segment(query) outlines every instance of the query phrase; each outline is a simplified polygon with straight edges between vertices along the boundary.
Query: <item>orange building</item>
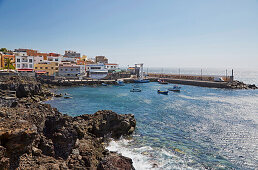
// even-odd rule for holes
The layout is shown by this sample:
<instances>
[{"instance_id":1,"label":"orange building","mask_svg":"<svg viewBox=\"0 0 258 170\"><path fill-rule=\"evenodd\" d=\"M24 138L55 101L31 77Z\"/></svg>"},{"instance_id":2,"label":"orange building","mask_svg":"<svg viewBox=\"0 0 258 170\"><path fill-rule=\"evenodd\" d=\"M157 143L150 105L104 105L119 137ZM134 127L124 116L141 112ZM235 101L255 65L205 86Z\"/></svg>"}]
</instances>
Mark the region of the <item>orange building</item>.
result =
<instances>
[{"instance_id":1,"label":"orange building","mask_svg":"<svg viewBox=\"0 0 258 170\"><path fill-rule=\"evenodd\" d=\"M77 60L76 63L78 65L85 65L87 63L83 60Z\"/></svg>"},{"instance_id":2,"label":"orange building","mask_svg":"<svg viewBox=\"0 0 258 170\"><path fill-rule=\"evenodd\" d=\"M0 67L3 68L7 66L6 60L9 59L10 59L11 64L15 67L15 55L11 55L1 54L1 60L0 64L1 66Z\"/></svg>"}]
</instances>

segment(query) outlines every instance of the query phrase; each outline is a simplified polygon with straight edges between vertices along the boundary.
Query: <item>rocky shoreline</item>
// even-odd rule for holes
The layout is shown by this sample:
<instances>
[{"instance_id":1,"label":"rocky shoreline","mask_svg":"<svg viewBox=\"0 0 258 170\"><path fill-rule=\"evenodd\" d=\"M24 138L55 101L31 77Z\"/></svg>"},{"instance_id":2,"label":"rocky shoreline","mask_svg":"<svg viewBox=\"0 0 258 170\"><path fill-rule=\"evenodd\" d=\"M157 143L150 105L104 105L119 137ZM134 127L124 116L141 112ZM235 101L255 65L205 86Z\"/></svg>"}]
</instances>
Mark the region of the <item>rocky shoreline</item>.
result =
<instances>
[{"instance_id":1,"label":"rocky shoreline","mask_svg":"<svg viewBox=\"0 0 258 170\"><path fill-rule=\"evenodd\" d=\"M134 168L132 164L132 160L117 153L111 152L105 149L105 144L111 138L117 139L123 136L131 135L134 131L136 126L136 121L133 114L129 114L121 115L108 110L101 110L92 115L86 114L80 116L72 117L61 113L56 109L47 104L42 104L41 102L50 98L55 95L33 78L17 77L0 77L0 88L1 92L0 105L0 169L125 169L129 170ZM9 90L16 92L16 97L11 97L5 96Z\"/></svg>"}]
</instances>

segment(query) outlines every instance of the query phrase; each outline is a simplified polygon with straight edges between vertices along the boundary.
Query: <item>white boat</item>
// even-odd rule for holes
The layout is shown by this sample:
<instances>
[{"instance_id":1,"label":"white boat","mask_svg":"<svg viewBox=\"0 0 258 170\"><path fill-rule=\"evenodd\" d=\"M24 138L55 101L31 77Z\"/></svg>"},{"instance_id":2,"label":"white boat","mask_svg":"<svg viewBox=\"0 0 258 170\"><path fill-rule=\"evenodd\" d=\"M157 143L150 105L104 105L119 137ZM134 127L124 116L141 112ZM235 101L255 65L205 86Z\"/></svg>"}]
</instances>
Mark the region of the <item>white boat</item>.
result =
<instances>
[{"instance_id":1,"label":"white boat","mask_svg":"<svg viewBox=\"0 0 258 170\"><path fill-rule=\"evenodd\" d=\"M176 85L174 85L173 88L168 88L169 91L180 92L181 87L180 87Z\"/></svg>"},{"instance_id":2,"label":"white boat","mask_svg":"<svg viewBox=\"0 0 258 170\"><path fill-rule=\"evenodd\" d=\"M130 92L141 92L141 89L137 88L133 88L135 89L131 89Z\"/></svg>"}]
</instances>

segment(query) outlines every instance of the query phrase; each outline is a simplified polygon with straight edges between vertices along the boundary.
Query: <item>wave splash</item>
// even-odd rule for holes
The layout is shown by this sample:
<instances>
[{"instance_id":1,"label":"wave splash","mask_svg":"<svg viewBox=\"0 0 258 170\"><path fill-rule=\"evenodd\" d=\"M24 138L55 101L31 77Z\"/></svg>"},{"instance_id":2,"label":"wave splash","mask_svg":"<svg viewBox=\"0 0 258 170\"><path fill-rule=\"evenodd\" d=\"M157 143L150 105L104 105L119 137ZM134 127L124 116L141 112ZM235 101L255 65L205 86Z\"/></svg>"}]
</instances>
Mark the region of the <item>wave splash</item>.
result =
<instances>
[{"instance_id":1,"label":"wave splash","mask_svg":"<svg viewBox=\"0 0 258 170\"><path fill-rule=\"evenodd\" d=\"M144 146L138 147L133 144L133 140L121 139L116 141L112 140L106 148L110 151L116 152L132 159L134 168L137 170L151 170L172 169L193 169L185 164L183 160L174 154L164 149L158 150L156 150L149 146Z\"/></svg>"}]
</instances>

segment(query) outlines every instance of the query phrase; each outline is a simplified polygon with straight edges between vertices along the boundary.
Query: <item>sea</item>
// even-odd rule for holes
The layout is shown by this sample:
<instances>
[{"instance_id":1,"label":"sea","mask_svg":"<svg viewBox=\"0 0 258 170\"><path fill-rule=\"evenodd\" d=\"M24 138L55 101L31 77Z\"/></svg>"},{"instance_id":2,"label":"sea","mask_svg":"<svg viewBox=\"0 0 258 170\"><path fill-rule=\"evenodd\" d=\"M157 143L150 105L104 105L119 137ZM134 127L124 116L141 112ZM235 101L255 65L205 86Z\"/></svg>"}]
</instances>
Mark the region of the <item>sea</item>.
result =
<instances>
[{"instance_id":1,"label":"sea","mask_svg":"<svg viewBox=\"0 0 258 170\"><path fill-rule=\"evenodd\" d=\"M84 114L92 114L99 110L112 110L120 114L126 114L130 113L134 114L137 122L137 127L132 136L111 141L107 147L111 151L115 151L132 159L134 167L138 170L153 169L168 169L239 169L250 170L258 169L258 90L233 90L181 85L181 93L171 92L167 95L158 94L157 89L166 90L174 84L159 84L155 82L138 84L143 92L130 92L130 89L134 88L135 84L125 84L125 86L85 86L53 89L58 93L67 93L73 97L71 99L55 98L46 102L54 107L58 108L60 112L73 116ZM258 85L258 69L246 70L234 70L234 78L246 83ZM225 75L225 69L206 70L202 68L202 74L215 75ZM147 72L177 73L178 69L172 68L171 69L149 68ZM180 69L182 74L199 74L201 69ZM231 74L231 70L228 70L228 74Z\"/></svg>"}]
</instances>

